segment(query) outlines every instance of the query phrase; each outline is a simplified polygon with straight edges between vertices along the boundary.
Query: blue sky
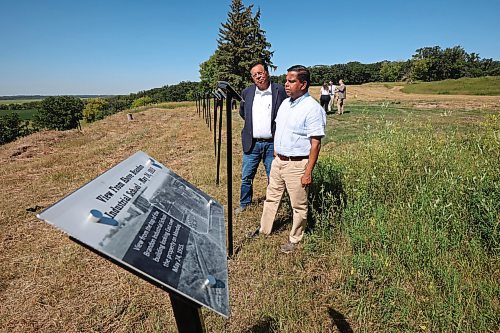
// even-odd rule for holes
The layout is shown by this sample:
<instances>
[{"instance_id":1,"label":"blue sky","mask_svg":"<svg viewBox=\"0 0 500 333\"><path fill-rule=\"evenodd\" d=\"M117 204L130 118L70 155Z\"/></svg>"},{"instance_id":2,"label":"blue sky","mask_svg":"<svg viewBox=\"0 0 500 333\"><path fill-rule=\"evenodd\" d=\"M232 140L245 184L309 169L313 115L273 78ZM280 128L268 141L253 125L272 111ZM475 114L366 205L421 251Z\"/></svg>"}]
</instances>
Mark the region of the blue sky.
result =
<instances>
[{"instance_id":1,"label":"blue sky","mask_svg":"<svg viewBox=\"0 0 500 333\"><path fill-rule=\"evenodd\" d=\"M173 0L104 0L96 1L44 0L0 0L0 95L40 94L45 95L78 94L126 94L187 80L199 81L199 64L207 60L217 47L218 30L227 17L231 0L210 1L206 0L177 1ZM261 24L274 51L273 63L279 67L273 74L283 74L289 66L296 64L312 65L323 64L328 65L353 61L368 63L384 60L404 60L410 58L417 48L437 45L444 48L460 45L468 52L476 52L483 58L500 59L500 0L463 1L459 0L382 1L356 0L350 1L242 0L245 5L253 4L262 10Z\"/></svg>"}]
</instances>

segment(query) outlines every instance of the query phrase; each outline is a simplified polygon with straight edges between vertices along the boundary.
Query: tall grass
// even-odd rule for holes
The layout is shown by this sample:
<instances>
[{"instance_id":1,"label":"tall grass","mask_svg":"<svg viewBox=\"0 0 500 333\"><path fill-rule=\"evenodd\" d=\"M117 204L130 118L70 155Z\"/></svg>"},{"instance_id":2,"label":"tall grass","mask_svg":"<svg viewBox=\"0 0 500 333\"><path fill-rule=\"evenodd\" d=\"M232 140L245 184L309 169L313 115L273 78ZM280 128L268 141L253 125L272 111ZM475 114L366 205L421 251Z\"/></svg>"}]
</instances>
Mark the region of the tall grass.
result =
<instances>
[{"instance_id":1,"label":"tall grass","mask_svg":"<svg viewBox=\"0 0 500 333\"><path fill-rule=\"evenodd\" d=\"M306 249L313 252L347 243L349 248L342 264L342 280L338 286L350 305L358 325L368 332L492 332L499 328L499 261L500 161L500 117L491 116L467 136L453 131L436 131L428 125L413 131L389 125L381 132L367 132L361 144L336 152L329 157L321 160L315 171L315 182L320 185L312 189L312 214L316 222L307 239Z\"/></svg>"}]
</instances>

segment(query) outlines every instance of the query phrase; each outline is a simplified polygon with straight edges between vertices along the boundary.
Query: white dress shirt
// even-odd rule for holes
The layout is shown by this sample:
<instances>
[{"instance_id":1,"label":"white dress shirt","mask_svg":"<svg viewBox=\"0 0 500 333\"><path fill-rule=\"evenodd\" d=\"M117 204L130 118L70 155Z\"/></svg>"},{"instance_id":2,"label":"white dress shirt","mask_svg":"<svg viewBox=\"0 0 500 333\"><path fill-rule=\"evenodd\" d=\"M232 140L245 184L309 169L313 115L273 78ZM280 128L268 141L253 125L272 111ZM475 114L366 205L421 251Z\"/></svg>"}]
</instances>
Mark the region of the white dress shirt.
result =
<instances>
[{"instance_id":1,"label":"white dress shirt","mask_svg":"<svg viewBox=\"0 0 500 333\"><path fill-rule=\"evenodd\" d=\"M271 124L272 110L272 98L271 83L267 90L261 91L256 86L255 94L252 107L252 114L253 138L269 139L272 138Z\"/></svg>"},{"instance_id":2,"label":"white dress shirt","mask_svg":"<svg viewBox=\"0 0 500 333\"><path fill-rule=\"evenodd\" d=\"M276 119L276 130L274 142L274 149L278 154L286 156L308 156L311 148L311 137L323 137L325 134L326 118L326 114L324 110L316 100L307 93L292 102L289 98L283 101L278 111Z\"/></svg>"},{"instance_id":3,"label":"white dress shirt","mask_svg":"<svg viewBox=\"0 0 500 333\"><path fill-rule=\"evenodd\" d=\"M333 84L331 85L330 86L330 95L332 95L332 97L335 93L336 86Z\"/></svg>"}]
</instances>

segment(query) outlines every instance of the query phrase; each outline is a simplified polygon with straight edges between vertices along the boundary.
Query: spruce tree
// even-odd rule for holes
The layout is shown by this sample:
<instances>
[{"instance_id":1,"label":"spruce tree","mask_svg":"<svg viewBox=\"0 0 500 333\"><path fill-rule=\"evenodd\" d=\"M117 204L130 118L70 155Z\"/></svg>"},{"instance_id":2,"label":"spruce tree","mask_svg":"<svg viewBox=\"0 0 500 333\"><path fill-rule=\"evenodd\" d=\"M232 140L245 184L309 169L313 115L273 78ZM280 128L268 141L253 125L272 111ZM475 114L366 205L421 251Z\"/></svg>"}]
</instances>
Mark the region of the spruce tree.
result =
<instances>
[{"instance_id":1,"label":"spruce tree","mask_svg":"<svg viewBox=\"0 0 500 333\"><path fill-rule=\"evenodd\" d=\"M249 71L252 64L258 61L264 62L271 68L275 68L271 61L273 52L268 49L272 46L267 40L265 36L265 32L260 26L260 19L261 13L259 9L253 17L252 13L253 5L245 7L241 0L233 0L230 6L227 20L219 30L218 48L213 56L215 61L215 79L229 82L237 91L241 91L245 86L251 82ZM209 77L204 82L212 83Z\"/></svg>"}]
</instances>

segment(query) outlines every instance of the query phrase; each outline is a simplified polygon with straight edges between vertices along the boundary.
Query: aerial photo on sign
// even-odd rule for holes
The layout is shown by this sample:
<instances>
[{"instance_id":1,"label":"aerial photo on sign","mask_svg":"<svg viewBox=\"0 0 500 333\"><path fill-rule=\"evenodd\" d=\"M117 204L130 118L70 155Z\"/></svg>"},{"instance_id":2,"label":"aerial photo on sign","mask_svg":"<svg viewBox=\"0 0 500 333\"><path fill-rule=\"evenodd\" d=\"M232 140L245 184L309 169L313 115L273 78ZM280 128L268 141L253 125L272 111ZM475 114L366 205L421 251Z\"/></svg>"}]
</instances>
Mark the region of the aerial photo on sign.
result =
<instances>
[{"instance_id":1,"label":"aerial photo on sign","mask_svg":"<svg viewBox=\"0 0 500 333\"><path fill-rule=\"evenodd\" d=\"M225 317L229 317L229 303L228 280L223 206L146 154L140 151L130 157L39 214L38 218L60 229L84 244L150 278L186 297L217 312Z\"/></svg>"}]
</instances>

